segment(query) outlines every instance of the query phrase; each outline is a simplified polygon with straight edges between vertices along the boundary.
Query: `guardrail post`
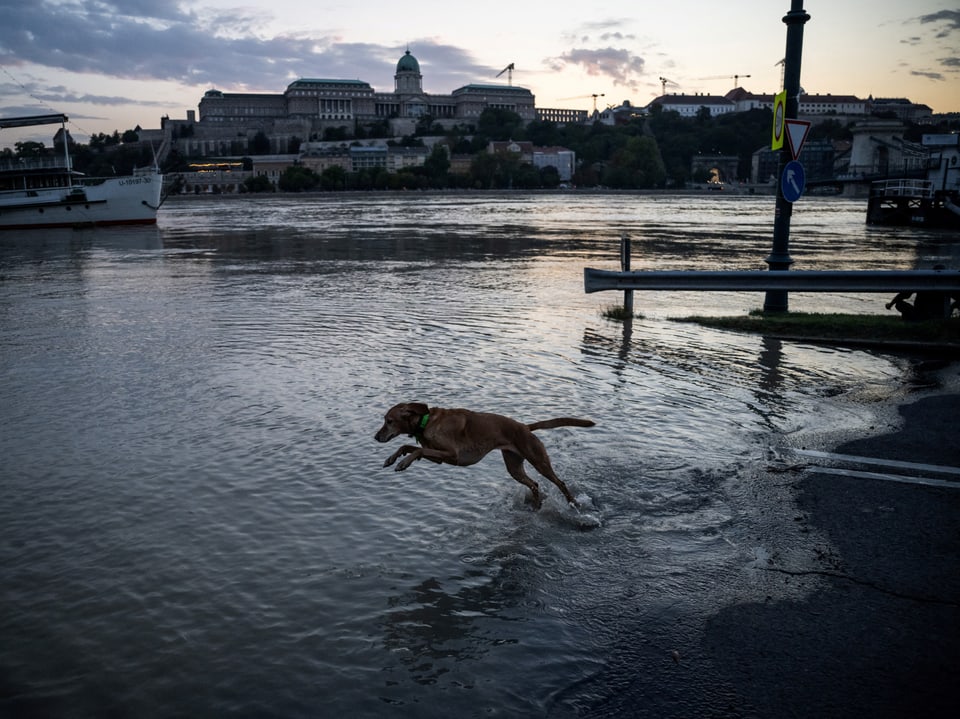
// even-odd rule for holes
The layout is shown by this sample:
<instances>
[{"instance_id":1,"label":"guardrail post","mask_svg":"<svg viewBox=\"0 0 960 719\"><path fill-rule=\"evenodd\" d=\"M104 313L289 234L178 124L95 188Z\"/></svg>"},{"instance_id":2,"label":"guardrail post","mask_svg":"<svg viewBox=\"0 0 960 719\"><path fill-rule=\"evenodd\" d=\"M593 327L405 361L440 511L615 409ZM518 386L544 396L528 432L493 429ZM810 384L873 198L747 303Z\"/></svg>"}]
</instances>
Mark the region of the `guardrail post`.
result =
<instances>
[{"instance_id":1,"label":"guardrail post","mask_svg":"<svg viewBox=\"0 0 960 719\"><path fill-rule=\"evenodd\" d=\"M630 236L626 233L622 233L620 241L620 263L622 272L629 272L631 261L631 241ZM624 311L627 316L633 317L633 300L634 290L624 290Z\"/></svg>"}]
</instances>

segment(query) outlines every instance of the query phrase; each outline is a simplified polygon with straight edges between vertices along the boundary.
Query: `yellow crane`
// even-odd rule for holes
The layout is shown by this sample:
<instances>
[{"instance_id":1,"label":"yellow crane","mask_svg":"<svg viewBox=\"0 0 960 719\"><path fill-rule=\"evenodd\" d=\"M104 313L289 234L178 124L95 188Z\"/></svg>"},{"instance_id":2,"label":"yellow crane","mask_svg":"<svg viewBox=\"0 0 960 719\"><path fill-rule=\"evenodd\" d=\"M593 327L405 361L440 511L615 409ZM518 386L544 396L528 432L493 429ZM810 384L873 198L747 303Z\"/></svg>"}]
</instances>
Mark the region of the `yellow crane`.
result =
<instances>
[{"instance_id":1,"label":"yellow crane","mask_svg":"<svg viewBox=\"0 0 960 719\"><path fill-rule=\"evenodd\" d=\"M515 64L512 62L496 75L497 78L501 77L506 72L508 76L508 85L512 87L512 73L515 68Z\"/></svg>"},{"instance_id":2,"label":"yellow crane","mask_svg":"<svg viewBox=\"0 0 960 719\"><path fill-rule=\"evenodd\" d=\"M700 78L697 78L697 80L704 81L712 80L729 79L734 79L735 83L734 86L736 89L739 85L739 78L749 78L752 76L749 74L733 74L735 75L712 76Z\"/></svg>"},{"instance_id":3,"label":"yellow crane","mask_svg":"<svg viewBox=\"0 0 960 719\"><path fill-rule=\"evenodd\" d=\"M569 100L575 100L580 99L593 98L593 110L595 114L597 107L597 97L605 97L605 93L594 93L592 94L561 98L558 99L562 101Z\"/></svg>"}]
</instances>

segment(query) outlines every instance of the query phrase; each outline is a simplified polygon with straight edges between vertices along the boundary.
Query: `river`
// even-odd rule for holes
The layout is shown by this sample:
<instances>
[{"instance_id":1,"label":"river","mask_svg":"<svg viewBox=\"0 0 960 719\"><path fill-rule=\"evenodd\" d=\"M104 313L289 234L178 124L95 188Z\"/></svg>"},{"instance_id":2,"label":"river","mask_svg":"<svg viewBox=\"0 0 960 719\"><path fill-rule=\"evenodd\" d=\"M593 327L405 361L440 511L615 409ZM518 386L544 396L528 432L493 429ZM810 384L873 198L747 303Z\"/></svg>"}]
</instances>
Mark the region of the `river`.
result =
<instances>
[{"instance_id":1,"label":"river","mask_svg":"<svg viewBox=\"0 0 960 719\"><path fill-rule=\"evenodd\" d=\"M617 268L620 233L632 236L634 269L762 269L772 241L773 197L615 194L408 194L172 199L162 208L157 227L42 231L0 234L0 715L65 717L596 716L625 685L646 698L650 716L723 716L730 688L704 651L704 626L719 610L737 602L803 598L821 579L786 582L755 571L757 561L776 552L806 554L829 540L799 528L789 486L762 472L773 450L793 446L819 447L895 422L887 403L910 390L909 358L722 332L671 320L689 314L736 314L763 306L756 293L637 293L631 324L604 319L603 308L621 301L617 293L584 294L583 267ZM401 440L382 446L373 437L387 408L402 400L496 412L529 422L565 415L591 418L597 426L540 431L555 468L582 504L577 512L544 480L545 506L534 513L496 453L469 469L418 462L401 474L381 466ZM954 236L866 226L864 201L803 198L792 215L791 250L797 270L960 266L960 245ZM791 310L881 312L885 296L791 294Z\"/></svg>"}]
</instances>

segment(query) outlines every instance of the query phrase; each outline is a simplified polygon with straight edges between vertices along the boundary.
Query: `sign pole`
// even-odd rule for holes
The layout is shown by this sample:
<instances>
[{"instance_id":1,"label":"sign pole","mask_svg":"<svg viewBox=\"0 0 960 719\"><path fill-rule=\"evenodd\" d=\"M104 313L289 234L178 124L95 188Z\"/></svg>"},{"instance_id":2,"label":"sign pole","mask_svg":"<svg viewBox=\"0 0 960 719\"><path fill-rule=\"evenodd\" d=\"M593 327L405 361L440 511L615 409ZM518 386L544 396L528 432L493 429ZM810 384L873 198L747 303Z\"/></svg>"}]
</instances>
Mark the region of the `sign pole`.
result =
<instances>
[{"instance_id":1,"label":"sign pole","mask_svg":"<svg viewBox=\"0 0 960 719\"><path fill-rule=\"evenodd\" d=\"M810 15L803 10L803 0L791 0L791 10L784 16L783 21L787 26L786 41L786 55L784 61L784 90L786 94L785 119L797 119L799 112L800 77L804 25L810 19ZM765 259L769 270L788 270L793 262L789 252L789 235L793 204L784 196L783 183L778 180L772 253ZM788 295L786 291L772 290L766 292L764 313L788 312ZM788 143L784 143L780 150L778 179L784 174L787 164L794 160Z\"/></svg>"}]
</instances>

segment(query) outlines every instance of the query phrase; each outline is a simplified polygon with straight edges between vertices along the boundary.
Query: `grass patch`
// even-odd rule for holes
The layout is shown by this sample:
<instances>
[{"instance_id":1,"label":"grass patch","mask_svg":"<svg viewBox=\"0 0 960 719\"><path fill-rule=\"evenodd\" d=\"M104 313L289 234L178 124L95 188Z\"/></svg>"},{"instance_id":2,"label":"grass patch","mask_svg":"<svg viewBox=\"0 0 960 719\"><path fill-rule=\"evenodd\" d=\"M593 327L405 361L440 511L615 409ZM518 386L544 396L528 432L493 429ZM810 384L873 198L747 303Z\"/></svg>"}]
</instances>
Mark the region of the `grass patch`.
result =
<instances>
[{"instance_id":1,"label":"grass patch","mask_svg":"<svg viewBox=\"0 0 960 719\"><path fill-rule=\"evenodd\" d=\"M623 321L634 318L643 319L643 316L639 314L633 314L627 311L625 307L621 305L611 305L604 308L601 313L604 318L612 320Z\"/></svg>"},{"instance_id":2,"label":"grass patch","mask_svg":"<svg viewBox=\"0 0 960 719\"><path fill-rule=\"evenodd\" d=\"M736 317L708 317L696 316L681 318L676 321L695 323L717 329L801 338L891 342L960 343L960 318L919 322L907 322L896 315L859 315L803 313L774 313L766 314L761 310L754 310L748 316Z\"/></svg>"}]
</instances>

